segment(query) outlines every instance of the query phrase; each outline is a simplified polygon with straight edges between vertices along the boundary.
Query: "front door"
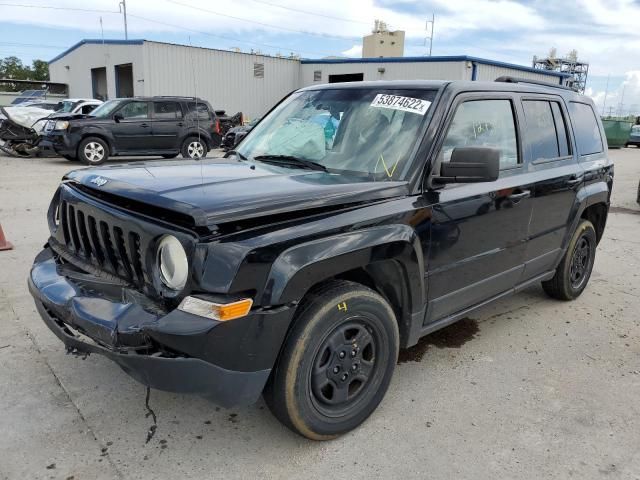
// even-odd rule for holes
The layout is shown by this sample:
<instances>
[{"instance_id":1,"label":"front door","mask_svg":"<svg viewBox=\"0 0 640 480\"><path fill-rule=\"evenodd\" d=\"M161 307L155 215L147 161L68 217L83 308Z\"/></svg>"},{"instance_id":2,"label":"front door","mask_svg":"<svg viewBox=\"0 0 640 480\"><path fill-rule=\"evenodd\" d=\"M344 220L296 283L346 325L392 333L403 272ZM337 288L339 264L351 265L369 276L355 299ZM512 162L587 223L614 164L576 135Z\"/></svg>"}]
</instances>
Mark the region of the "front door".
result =
<instances>
[{"instance_id":1,"label":"front door","mask_svg":"<svg viewBox=\"0 0 640 480\"><path fill-rule=\"evenodd\" d=\"M519 106L510 94L498 95L490 98L469 94L457 98L447 131L433 167L439 169L442 162L448 162L455 147L486 146L500 149L500 174L498 180L491 182L450 184L426 193L426 200L433 205L431 237L426 255L427 261L428 306L425 323L431 323L462 312L466 309L512 289L520 280L523 269L525 246L531 212L531 187L527 182L519 138L517 117Z\"/></svg>"},{"instance_id":2,"label":"front door","mask_svg":"<svg viewBox=\"0 0 640 480\"><path fill-rule=\"evenodd\" d=\"M151 123L149 113L149 102L143 101L132 101L123 106L114 113L114 117L118 115L120 119L113 124L113 133L115 145L118 151L148 151L153 149L152 144L152 134Z\"/></svg>"},{"instance_id":3,"label":"front door","mask_svg":"<svg viewBox=\"0 0 640 480\"><path fill-rule=\"evenodd\" d=\"M152 120L153 130L153 145L155 149L162 150L177 150L181 147L178 143L183 129L183 113L178 102L172 101L155 101L153 104L153 116Z\"/></svg>"}]
</instances>

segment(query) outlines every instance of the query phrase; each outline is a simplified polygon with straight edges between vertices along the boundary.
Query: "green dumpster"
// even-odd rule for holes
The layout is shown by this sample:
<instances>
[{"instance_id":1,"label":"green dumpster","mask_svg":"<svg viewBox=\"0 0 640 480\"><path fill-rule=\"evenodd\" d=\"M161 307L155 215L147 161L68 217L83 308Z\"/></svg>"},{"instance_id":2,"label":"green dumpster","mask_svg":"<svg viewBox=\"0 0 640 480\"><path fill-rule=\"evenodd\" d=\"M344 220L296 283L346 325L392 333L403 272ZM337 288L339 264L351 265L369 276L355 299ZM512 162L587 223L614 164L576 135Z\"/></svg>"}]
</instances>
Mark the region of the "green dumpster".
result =
<instances>
[{"instance_id":1,"label":"green dumpster","mask_svg":"<svg viewBox=\"0 0 640 480\"><path fill-rule=\"evenodd\" d=\"M623 148L629 139L632 123L626 120L610 119L602 119L608 145L609 148Z\"/></svg>"}]
</instances>

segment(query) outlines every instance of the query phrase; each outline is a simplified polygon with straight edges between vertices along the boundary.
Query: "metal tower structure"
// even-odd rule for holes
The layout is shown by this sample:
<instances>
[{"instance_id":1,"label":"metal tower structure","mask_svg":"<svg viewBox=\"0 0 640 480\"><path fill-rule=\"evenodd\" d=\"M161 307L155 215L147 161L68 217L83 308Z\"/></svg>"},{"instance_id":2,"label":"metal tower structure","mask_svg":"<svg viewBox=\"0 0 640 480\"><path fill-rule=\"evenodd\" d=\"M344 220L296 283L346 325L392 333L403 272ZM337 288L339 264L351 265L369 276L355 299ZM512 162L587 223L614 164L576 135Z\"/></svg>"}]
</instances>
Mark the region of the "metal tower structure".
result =
<instances>
[{"instance_id":1,"label":"metal tower structure","mask_svg":"<svg viewBox=\"0 0 640 480\"><path fill-rule=\"evenodd\" d=\"M578 92L584 93L586 86L589 64L585 62L578 61L578 55L576 50L572 50L566 57L560 58L556 56L556 49L552 48L547 57L543 58L533 57L533 62L532 66L537 69L555 71L570 74L571 78L567 78L566 85Z\"/></svg>"}]
</instances>

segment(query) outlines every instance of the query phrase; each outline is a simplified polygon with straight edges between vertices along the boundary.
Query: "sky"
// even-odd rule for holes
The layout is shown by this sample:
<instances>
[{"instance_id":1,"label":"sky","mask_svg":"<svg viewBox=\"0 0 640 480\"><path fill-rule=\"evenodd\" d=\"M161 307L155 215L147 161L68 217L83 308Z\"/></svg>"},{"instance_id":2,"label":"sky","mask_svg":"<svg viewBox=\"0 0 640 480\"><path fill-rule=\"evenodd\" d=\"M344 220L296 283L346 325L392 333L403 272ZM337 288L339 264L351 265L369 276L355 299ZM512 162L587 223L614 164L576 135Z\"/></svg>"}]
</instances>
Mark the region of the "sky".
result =
<instances>
[{"instance_id":1,"label":"sky","mask_svg":"<svg viewBox=\"0 0 640 480\"><path fill-rule=\"evenodd\" d=\"M224 49L239 48L243 51L259 51L266 54L298 54L306 58L319 58L329 56L361 56L361 38L370 32L375 19L385 20L390 28L406 31L405 56L419 56L428 54L426 20L435 15L433 55L469 55L530 66L534 55L546 56L553 47L560 57L575 49L580 60L590 63L586 93L592 96L601 112L617 114L640 113L640 0L580 0L573 2L533 0L526 1L498 0L325 0L321 2L304 0L126 0L129 37ZM123 18L119 11L119 0L0 0L0 57L15 55L28 64L34 58L49 60L83 38L101 38L101 19L105 38L124 38Z\"/></svg>"}]
</instances>

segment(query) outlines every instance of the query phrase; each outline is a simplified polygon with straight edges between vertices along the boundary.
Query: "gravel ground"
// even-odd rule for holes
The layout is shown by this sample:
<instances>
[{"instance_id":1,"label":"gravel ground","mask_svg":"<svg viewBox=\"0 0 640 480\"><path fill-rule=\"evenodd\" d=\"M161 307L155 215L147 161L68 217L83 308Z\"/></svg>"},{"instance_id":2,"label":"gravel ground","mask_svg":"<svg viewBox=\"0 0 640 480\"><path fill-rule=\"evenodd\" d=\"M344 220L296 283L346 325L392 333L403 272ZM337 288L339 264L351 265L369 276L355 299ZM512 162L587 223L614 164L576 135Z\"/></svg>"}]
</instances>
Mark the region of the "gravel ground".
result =
<instances>
[{"instance_id":1,"label":"gravel ground","mask_svg":"<svg viewBox=\"0 0 640 480\"><path fill-rule=\"evenodd\" d=\"M61 344L39 319L25 284L31 261L47 237L45 211L60 177L76 165L61 159L19 159L0 157L0 222L16 249L0 253L0 478L14 479L181 478L428 478L443 479L640 478L640 214L635 198L640 172L640 148L610 151L616 163L613 206L590 284L579 300L568 303L549 300L538 286L494 304L442 332L427 337L416 347L403 353L385 401L361 428L332 442L310 442L289 432L272 417L262 402L247 408L223 410L200 398L152 391L149 404L157 415L157 431L150 443L144 443L153 420L146 415L145 390L110 361L95 355L83 360L65 354Z\"/></svg>"}]
</instances>

